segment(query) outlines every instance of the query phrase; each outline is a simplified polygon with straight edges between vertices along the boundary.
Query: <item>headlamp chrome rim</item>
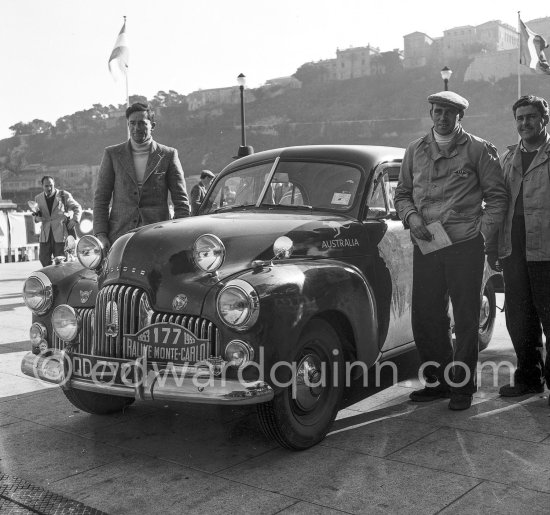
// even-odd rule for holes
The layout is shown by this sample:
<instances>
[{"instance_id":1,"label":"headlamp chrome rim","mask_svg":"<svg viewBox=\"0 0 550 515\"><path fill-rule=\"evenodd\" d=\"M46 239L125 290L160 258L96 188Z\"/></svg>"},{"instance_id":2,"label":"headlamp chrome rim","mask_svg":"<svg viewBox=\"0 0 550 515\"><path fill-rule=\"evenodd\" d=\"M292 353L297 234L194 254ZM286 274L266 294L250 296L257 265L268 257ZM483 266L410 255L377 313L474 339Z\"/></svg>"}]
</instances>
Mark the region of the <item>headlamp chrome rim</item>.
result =
<instances>
[{"instance_id":1,"label":"headlamp chrome rim","mask_svg":"<svg viewBox=\"0 0 550 515\"><path fill-rule=\"evenodd\" d=\"M76 250L77 257L82 266L91 270L97 270L102 264L106 255L105 248L98 238L92 235L84 235L79 239ZM94 248L93 253L90 257L90 246Z\"/></svg>"},{"instance_id":2,"label":"headlamp chrome rim","mask_svg":"<svg viewBox=\"0 0 550 515\"><path fill-rule=\"evenodd\" d=\"M216 303L216 307L219 318L229 327L238 331L244 331L250 329L258 320L260 309L260 302L259 297L255 289L247 282L241 279L234 279L229 282L218 294ZM232 323L228 321L221 308L220 303L223 296L230 290L234 290L243 294L247 301L249 312L245 319L244 319L238 323Z\"/></svg>"},{"instance_id":3,"label":"headlamp chrome rim","mask_svg":"<svg viewBox=\"0 0 550 515\"><path fill-rule=\"evenodd\" d=\"M29 330L29 339L32 344L38 346L42 340L47 340L48 331L45 325L39 322L34 322L31 326ZM32 336L34 332L35 336Z\"/></svg>"},{"instance_id":4,"label":"headlamp chrome rim","mask_svg":"<svg viewBox=\"0 0 550 515\"><path fill-rule=\"evenodd\" d=\"M215 272L222 266L226 255L226 250L224 245L220 238L213 234L207 233L208 234L203 234L196 239L193 245L192 256L194 264L201 270L205 272ZM214 263L209 266L204 266L205 257L200 255L201 251L200 246L205 244L216 245L217 248L214 252Z\"/></svg>"},{"instance_id":5,"label":"headlamp chrome rim","mask_svg":"<svg viewBox=\"0 0 550 515\"><path fill-rule=\"evenodd\" d=\"M53 304L53 286L51 281L47 275L42 272L39 271L31 273L25 282L23 288L22 296L25 304L30 310L39 315L43 315L47 313ZM37 305L33 305L29 300L26 291L27 284L34 279L39 282L42 288L42 300Z\"/></svg>"},{"instance_id":6,"label":"headlamp chrome rim","mask_svg":"<svg viewBox=\"0 0 550 515\"><path fill-rule=\"evenodd\" d=\"M73 307L66 304L59 304L53 311L51 319L52 323L52 328L55 334L63 341L69 342L73 342L77 337L81 329L81 320L76 311ZM75 326L72 333L68 334L60 334L59 330L56 326L57 321L56 318L62 310L67 310L73 317Z\"/></svg>"},{"instance_id":7,"label":"headlamp chrome rim","mask_svg":"<svg viewBox=\"0 0 550 515\"><path fill-rule=\"evenodd\" d=\"M249 363L254 360L254 350L247 342L237 339L229 341L224 350L224 357L229 365L240 367L238 368L245 367ZM230 360L228 354L231 346L241 347L245 356L240 364L234 363L233 360Z\"/></svg>"}]
</instances>

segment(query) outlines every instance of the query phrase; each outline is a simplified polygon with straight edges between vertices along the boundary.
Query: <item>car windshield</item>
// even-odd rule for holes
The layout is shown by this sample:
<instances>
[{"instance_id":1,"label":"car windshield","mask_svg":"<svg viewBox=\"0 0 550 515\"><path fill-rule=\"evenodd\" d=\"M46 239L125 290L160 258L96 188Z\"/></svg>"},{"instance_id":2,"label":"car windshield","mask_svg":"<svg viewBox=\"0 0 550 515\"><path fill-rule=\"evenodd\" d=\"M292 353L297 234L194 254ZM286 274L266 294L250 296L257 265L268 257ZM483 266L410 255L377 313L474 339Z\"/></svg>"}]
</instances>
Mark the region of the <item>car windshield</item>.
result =
<instances>
[{"instance_id":1,"label":"car windshield","mask_svg":"<svg viewBox=\"0 0 550 515\"><path fill-rule=\"evenodd\" d=\"M217 182L201 210L202 214L236 209L257 205L263 192L263 197L259 205L263 207L299 208L347 211L353 206L362 174L359 169L349 165L322 162L302 161L286 161L280 160L268 186L265 186L273 166L273 162L266 163L238 170L226 175Z\"/></svg>"}]
</instances>

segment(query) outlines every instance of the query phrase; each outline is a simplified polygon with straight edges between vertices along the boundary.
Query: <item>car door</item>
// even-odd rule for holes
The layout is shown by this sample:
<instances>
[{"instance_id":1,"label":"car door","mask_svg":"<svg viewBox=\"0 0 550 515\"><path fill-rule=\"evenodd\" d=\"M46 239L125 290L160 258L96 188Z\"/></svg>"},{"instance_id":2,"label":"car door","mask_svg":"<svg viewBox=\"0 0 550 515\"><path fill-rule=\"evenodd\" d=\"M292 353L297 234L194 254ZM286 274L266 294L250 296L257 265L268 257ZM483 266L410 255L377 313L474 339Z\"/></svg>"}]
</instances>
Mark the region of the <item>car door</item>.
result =
<instances>
[{"instance_id":1,"label":"car door","mask_svg":"<svg viewBox=\"0 0 550 515\"><path fill-rule=\"evenodd\" d=\"M375 169L367 198L367 208L365 218L365 224L375 221L383 225L382 230L378 232L377 243L378 255L375 259L375 291L377 298L378 317L380 338L379 345L381 351L388 352L413 341L411 322L412 280L412 263L413 247L408 230L405 230L397 215L393 201L393 191L396 185L400 165L399 161L381 164Z\"/></svg>"}]
</instances>

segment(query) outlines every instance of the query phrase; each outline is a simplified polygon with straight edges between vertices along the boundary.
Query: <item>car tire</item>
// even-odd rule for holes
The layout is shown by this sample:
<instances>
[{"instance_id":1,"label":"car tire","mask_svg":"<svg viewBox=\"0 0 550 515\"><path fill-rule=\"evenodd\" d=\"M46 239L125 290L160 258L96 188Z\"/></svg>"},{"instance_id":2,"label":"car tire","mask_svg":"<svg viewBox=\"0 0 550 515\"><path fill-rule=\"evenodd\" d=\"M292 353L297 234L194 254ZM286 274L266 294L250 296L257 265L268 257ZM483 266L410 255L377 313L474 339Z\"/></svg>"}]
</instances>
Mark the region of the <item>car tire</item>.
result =
<instances>
[{"instance_id":1,"label":"car tire","mask_svg":"<svg viewBox=\"0 0 550 515\"><path fill-rule=\"evenodd\" d=\"M68 400L77 408L88 413L101 415L115 413L123 411L134 402L134 398L103 394L70 388L63 388L63 391Z\"/></svg>"},{"instance_id":2,"label":"car tire","mask_svg":"<svg viewBox=\"0 0 550 515\"><path fill-rule=\"evenodd\" d=\"M486 283L484 287L481 299L481 303L479 327L478 339L480 351L486 349L490 342L493 333L496 317L496 297L494 289L491 283Z\"/></svg>"},{"instance_id":3,"label":"car tire","mask_svg":"<svg viewBox=\"0 0 550 515\"><path fill-rule=\"evenodd\" d=\"M307 325L302 334L291 362L296 362L297 379L296 387L288 386L269 402L257 405L258 419L263 432L283 447L294 450L306 449L320 442L326 435L335 418L341 403L344 388L343 379L344 361L341 340L332 326L324 320L316 319ZM318 384L321 378L322 362L327 371L324 384ZM308 386L299 380L306 373L313 386Z\"/></svg>"}]
</instances>

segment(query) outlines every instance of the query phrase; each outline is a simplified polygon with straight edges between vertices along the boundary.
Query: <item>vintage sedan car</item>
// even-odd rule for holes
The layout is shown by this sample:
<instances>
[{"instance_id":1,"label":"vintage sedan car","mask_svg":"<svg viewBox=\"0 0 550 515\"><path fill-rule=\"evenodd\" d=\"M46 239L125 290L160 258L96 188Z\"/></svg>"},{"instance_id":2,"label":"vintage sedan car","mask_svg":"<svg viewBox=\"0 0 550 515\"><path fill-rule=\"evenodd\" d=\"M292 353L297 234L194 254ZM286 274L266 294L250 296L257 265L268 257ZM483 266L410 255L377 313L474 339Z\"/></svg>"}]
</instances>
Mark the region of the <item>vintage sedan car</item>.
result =
<instances>
[{"instance_id":1,"label":"vintage sedan car","mask_svg":"<svg viewBox=\"0 0 550 515\"><path fill-rule=\"evenodd\" d=\"M300 146L266 151L231 162L216 178L200 209L200 216L157 223L132 231L115 242L107 256L96 237L82 236L77 247L78 262L61 262L31 274L24 286L24 300L33 313L30 335L32 350L23 358L22 371L28 375L59 384L67 397L77 408L97 415L121 411L137 399L242 405L255 403L262 429L284 447L306 449L324 438L338 411L344 389L351 376L414 347L410 318L412 278L412 247L410 236L396 216L391 193L404 151L399 148L368 146ZM486 267L480 323L480 345L488 345L495 318L495 288L501 286L501 278Z\"/></svg>"}]
</instances>

